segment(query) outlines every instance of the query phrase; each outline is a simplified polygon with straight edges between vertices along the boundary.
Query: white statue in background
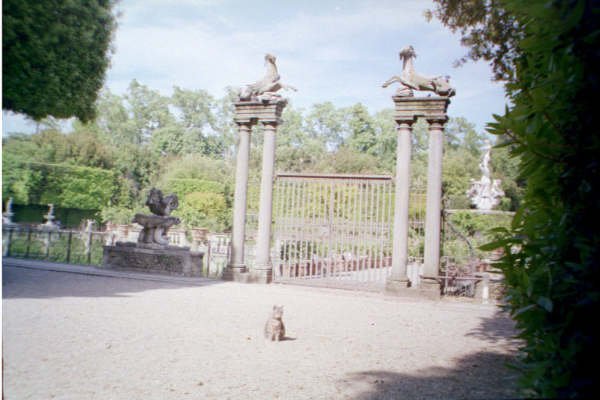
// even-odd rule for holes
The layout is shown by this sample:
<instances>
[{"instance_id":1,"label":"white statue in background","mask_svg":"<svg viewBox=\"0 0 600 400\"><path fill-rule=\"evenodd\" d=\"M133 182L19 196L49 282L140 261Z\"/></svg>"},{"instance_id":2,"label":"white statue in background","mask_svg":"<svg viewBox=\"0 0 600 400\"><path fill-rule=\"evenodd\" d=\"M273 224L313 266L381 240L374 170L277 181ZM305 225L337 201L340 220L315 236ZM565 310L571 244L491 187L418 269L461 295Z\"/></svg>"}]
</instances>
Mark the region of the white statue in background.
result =
<instances>
[{"instance_id":1,"label":"white statue in background","mask_svg":"<svg viewBox=\"0 0 600 400\"><path fill-rule=\"evenodd\" d=\"M46 222L40 225L43 229L52 230L56 230L60 228L60 223L59 221L55 221L56 218L54 214L54 204L50 203L49 205L48 203L48 213L44 215Z\"/></svg>"},{"instance_id":2,"label":"white statue in background","mask_svg":"<svg viewBox=\"0 0 600 400\"><path fill-rule=\"evenodd\" d=\"M14 215L14 214L12 210L13 198L11 197L10 196L6 204L6 208L4 214L3 212L2 224L8 226L8 225L12 225L15 223L11 220Z\"/></svg>"},{"instance_id":3,"label":"white statue in background","mask_svg":"<svg viewBox=\"0 0 600 400\"><path fill-rule=\"evenodd\" d=\"M466 194L471 199L471 203L478 209L483 210L490 210L499 204L500 200L504 194L500 186L502 180L496 179L492 180L490 177L489 163L491 158L491 144L487 140L483 148L484 154L479 165L482 175L479 181L471 180L471 187Z\"/></svg>"},{"instance_id":4,"label":"white statue in background","mask_svg":"<svg viewBox=\"0 0 600 400\"><path fill-rule=\"evenodd\" d=\"M239 100L253 100L262 101L277 100L281 99L281 95L276 93L278 90L283 89L297 91L296 87L282 83L276 65L276 56L269 54L265 54L266 75L260 80L243 88L239 92Z\"/></svg>"},{"instance_id":5,"label":"white statue in background","mask_svg":"<svg viewBox=\"0 0 600 400\"><path fill-rule=\"evenodd\" d=\"M449 76L444 76L428 77L417 73L414 68L413 61L416 56L414 48L409 45L400 51L399 56L403 64L403 69L401 75L392 77L381 86L385 88L396 81L402 85L395 93L399 96L414 96L413 90L427 91L431 91L441 96L451 97L455 95L456 91L449 85Z\"/></svg>"}]
</instances>

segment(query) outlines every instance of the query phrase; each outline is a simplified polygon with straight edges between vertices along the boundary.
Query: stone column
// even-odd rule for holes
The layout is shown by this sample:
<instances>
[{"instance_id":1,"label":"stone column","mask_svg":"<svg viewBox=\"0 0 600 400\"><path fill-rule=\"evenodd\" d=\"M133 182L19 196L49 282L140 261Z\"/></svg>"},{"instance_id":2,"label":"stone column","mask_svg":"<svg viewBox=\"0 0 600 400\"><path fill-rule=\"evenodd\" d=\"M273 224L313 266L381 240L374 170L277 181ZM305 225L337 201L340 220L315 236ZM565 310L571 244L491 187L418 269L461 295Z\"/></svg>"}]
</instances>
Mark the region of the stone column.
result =
<instances>
[{"instance_id":1,"label":"stone column","mask_svg":"<svg viewBox=\"0 0 600 400\"><path fill-rule=\"evenodd\" d=\"M231 255L229 264L223 276L224 279L246 282L270 282L272 275L272 267L270 259L270 240L272 213L272 196L275 147L275 136L276 128L280 122L282 112L287 103L286 99L274 99L266 101L246 100L235 102L235 122L239 125L240 141L237 157L236 172L236 180ZM250 142L250 129L256 122L264 124L265 132L263 155L263 165L259 212L259 227L258 232L257 255L254 268L249 272L246 266L244 255L246 204L248 176L248 165Z\"/></svg>"},{"instance_id":2,"label":"stone column","mask_svg":"<svg viewBox=\"0 0 600 400\"><path fill-rule=\"evenodd\" d=\"M442 181L443 132L446 118L438 118L434 119L428 119L429 127L429 143L428 166L426 211L425 232L424 264L423 277L421 288L423 290L429 292L433 295L437 292L439 297L439 281L438 281L440 258L441 219Z\"/></svg>"},{"instance_id":3,"label":"stone column","mask_svg":"<svg viewBox=\"0 0 600 400\"><path fill-rule=\"evenodd\" d=\"M387 283L388 290L400 290L409 286L409 281L407 276L408 254L408 238L410 179L410 168L412 141L411 139L413 119L402 119L396 120L397 126L397 153L396 166L395 189L394 221L393 230L392 265L391 276Z\"/></svg>"},{"instance_id":4,"label":"stone column","mask_svg":"<svg viewBox=\"0 0 600 400\"><path fill-rule=\"evenodd\" d=\"M249 160L250 145L251 125L251 120L238 123L239 141L237 154L236 165L235 186L231 248L230 262L223 276L224 279L233 280L241 273L247 272L244 257L245 227L246 219L247 191Z\"/></svg>"},{"instance_id":5,"label":"stone column","mask_svg":"<svg viewBox=\"0 0 600 400\"><path fill-rule=\"evenodd\" d=\"M266 282L272 281L272 264L270 255L271 243L272 209L273 195L272 197L275 159L275 147L277 122L263 122L264 134L262 168L260 196L258 226L256 256L256 261L252 273L252 280Z\"/></svg>"},{"instance_id":6,"label":"stone column","mask_svg":"<svg viewBox=\"0 0 600 400\"><path fill-rule=\"evenodd\" d=\"M395 107L394 118L397 124L398 134L398 147L396 171L396 190L392 263L392 274L386 285L386 289L393 294L405 295L424 295L428 297L440 297L439 284L433 278L438 275L440 239L441 193L441 173L443 124L447 119L446 111L450 99L443 97L392 96ZM430 124L430 144L426 226L425 263L423 277L420 281L419 290L405 290L409 282L407 277L408 251L408 222L409 210L411 134L412 124L420 117L425 118Z\"/></svg>"}]
</instances>

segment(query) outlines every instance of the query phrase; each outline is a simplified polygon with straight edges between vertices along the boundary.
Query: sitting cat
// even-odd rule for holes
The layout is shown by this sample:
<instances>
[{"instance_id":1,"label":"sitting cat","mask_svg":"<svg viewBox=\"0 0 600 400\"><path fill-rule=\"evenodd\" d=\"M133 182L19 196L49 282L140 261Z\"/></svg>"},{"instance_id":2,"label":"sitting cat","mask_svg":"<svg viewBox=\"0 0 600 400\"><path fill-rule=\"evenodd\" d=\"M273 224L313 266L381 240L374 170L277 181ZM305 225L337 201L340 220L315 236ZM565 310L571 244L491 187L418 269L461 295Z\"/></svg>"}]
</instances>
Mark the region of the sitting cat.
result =
<instances>
[{"instance_id":1,"label":"sitting cat","mask_svg":"<svg viewBox=\"0 0 600 400\"><path fill-rule=\"evenodd\" d=\"M283 310L283 306L278 306L274 305L271 316L266 322L264 330L265 338L272 341L278 341L282 340L285 336L285 328L282 320Z\"/></svg>"}]
</instances>

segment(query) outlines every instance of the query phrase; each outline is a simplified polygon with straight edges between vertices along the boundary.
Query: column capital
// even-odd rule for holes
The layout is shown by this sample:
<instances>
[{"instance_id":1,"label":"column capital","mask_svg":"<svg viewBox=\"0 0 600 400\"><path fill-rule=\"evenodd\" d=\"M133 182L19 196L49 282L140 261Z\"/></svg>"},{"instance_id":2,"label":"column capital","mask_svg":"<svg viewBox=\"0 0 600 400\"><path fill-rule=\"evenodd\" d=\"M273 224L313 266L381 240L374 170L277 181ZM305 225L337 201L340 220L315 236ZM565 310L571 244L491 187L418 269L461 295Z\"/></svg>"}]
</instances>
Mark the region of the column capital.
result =
<instances>
[{"instance_id":1,"label":"column capital","mask_svg":"<svg viewBox=\"0 0 600 400\"><path fill-rule=\"evenodd\" d=\"M260 122L265 128L269 128L273 130L276 130L281 121L282 120L261 120Z\"/></svg>"},{"instance_id":2,"label":"column capital","mask_svg":"<svg viewBox=\"0 0 600 400\"><path fill-rule=\"evenodd\" d=\"M404 128L412 129L413 124L416 122L416 118L411 118L413 119L395 119L397 129Z\"/></svg>"},{"instance_id":3,"label":"column capital","mask_svg":"<svg viewBox=\"0 0 600 400\"><path fill-rule=\"evenodd\" d=\"M430 120L447 119L446 111L450 101L447 97L436 97L392 96L395 106L394 119L397 123L401 122L414 123L418 117L423 117L429 121Z\"/></svg>"},{"instance_id":4,"label":"column capital","mask_svg":"<svg viewBox=\"0 0 600 400\"><path fill-rule=\"evenodd\" d=\"M239 101L234 103L235 111L234 121L237 123L254 124L259 122L264 123L273 123L278 124L281 120L281 115L283 110L287 104L287 100L283 99L275 99L277 100L261 101Z\"/></svg>"},{"instance_id":5,"label":"column capital","mask_svg":"<svg viewBox=\"0 0 600 400\"><path fill-rule=\"evenodd\" d=\"M236 124L239 130L243 130L244 129L249 131L256 122L256 119L241 119L235 118L234 121Z\"/></svg>"},{"instance_id":6,"label":"column capital","mask_svg":"<svg viewBox=\"0 0 600 400\"><path fill-rule=\"evenodd\" d=\"M426 119L429 125L430 129L434 128L435 129L443 129L445 124L447 123L448 119L447 115L442 115L438 116L432 117Z\"/></svg>"}]
</instances>

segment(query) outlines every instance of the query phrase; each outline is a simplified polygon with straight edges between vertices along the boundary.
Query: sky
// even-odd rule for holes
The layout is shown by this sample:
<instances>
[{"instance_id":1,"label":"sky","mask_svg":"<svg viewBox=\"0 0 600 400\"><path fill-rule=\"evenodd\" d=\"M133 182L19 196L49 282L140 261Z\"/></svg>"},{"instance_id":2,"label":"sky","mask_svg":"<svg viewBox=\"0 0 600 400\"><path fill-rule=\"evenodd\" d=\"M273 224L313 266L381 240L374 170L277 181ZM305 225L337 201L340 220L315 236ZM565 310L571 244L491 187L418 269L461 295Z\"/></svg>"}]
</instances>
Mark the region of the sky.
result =
<instances>
[{"instance_id":1,"label":"sky","mask_svg":"<svg viewBox=\"0 0 600 400\"><path fill-rule=\"evenodd\" d=\"M467 49L460 45L460 38L435 20L427 22L423 11L434 6L430 1L422 0L254 0L121 0L117 7L120 14L113 44L114 51L105 84L112 93L124 94L132 79L170 96L174 86L192 90L204 89L216 97L223 97L227 86L240 87L258 80L265 74L264 54L275 54L282 82L296 87L299 91L283 93L294 107L307 108L316 103L331 102L338 108L361 102L372 112L394 107L391 98L397 87L397 83L383 90L380 85L393 75L400 75L402 66L397 53L410 43L416 50L415 68L418 73L431 76L448 75L457 92L448 109L449 117L464 117L482 131L493 115L504 111L505 99L502 85L491 81L491 70L486 62L470 63L458 68L453 67L453 62L466 54ZM15 131L32 132L36 127L15 114L3 112L3 134Z\"/></svg>"}]
</instances>

